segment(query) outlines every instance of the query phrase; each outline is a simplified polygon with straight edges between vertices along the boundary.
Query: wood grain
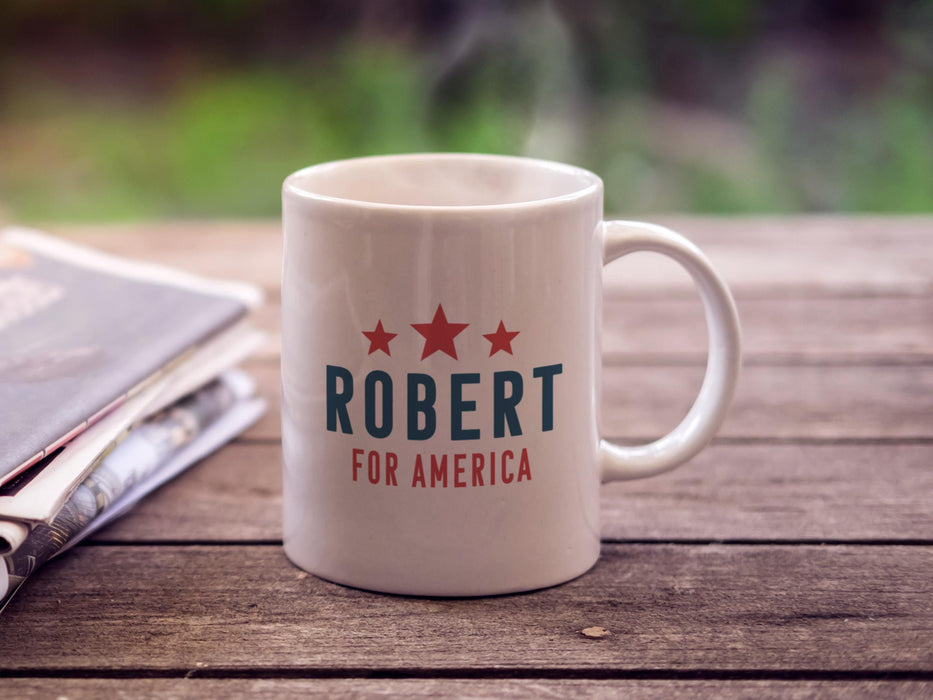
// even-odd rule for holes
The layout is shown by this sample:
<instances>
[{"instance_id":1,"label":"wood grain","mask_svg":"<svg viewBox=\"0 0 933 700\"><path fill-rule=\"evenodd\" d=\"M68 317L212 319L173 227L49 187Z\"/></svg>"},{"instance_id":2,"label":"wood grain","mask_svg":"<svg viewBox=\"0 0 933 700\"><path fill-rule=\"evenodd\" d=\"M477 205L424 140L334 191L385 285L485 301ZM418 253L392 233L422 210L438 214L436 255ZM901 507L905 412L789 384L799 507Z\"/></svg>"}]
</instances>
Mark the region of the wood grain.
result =
<instances>
[{"instance_id":1,"label":"wood grain","mask_svg":"<svg viewBox=\"0 0 933 700\"><path fill-rule=\"evenodd\" d=\"M726 439L824 439L918 438L933 437L933 366L920 365L886 366L789 366L754 366L744 367L730 414L717 435ZM685 414L698 391L705 368L698 366L674 366L616 365L603 368L603 428L607 436L639 441L660 436L672 428ZM269 412L244 436L253 439L276 440L280 439L280 378L278 363L256 360L247 365L257 379L262 394L269 399Z\"/></svg>"},{"instance_id":2,"label":"wood grain","mask_svg":"<svg viewBox=\"0 0 933 700\"><path fill-rule=\"evenodd\" d=\"M97 700L102 697L130 700L141 697L201 698L220 697L230 700L260 698L304 697L345 698L373 697L398 698L578 698L598 700L603 698L686 699L701 697L734 698L779 698L795 700L848 697L928 697L933 691L933 681L847 681L843 683L789 680L734 681L725 684L720 681L684 680L503 679L459 679L453 678L383 679L361 678L319 679L242 678L232 679L204 679L201 674L210 674L211 668L193 669L192 677L171 679L23 678L0 679L0 688L19 698L43 698L66 697L70 700Z\"/></svg>"},{"instance_id":3,"label":"wood grain","mask_svg":"<svg viewBox=\"0 0 933 700\"><path fill-rule=\"evenodd\" d=\"M916 362L933 360L933 297L844 298L737 299L743 332L743 358L746 365L805 363L835 364L885 362ZM647 363L691 362L704 365L708 342L700 299L675 299L651 298L643 300L608 299L604 304L603 344L604 362L625 364L635 359Z\"/></svg>"},{"instance_id":4,"label":"wood grain","mask_svg":"<svg viewBox=\"0 0 933 700\"><path fill-rule=\"evenodd\" d=\"M739 297L737 303L743 329L743 357L746 365L787 364L855 364L933 363L933 297L856 297L765 299ZM705 363L707 338L702 306L698 298L649 297L642 299L609 298L605 302L602 342L605 361L611 365L627 362L700 365ZM271 302L254 314L255 323L269 334L269 338L261 353L264 358L277 361L280 353L280 305Z\"/></svg>"},{"instance_id":5,"label":"wood grain","mask_svg":"<svg viewBox=\"0 0 933 700\"><path fill-rule=\"evenodd\" d=\"M744 367L729 415L718 433L721 438L772 438L785 439L808 438L831 439L884 437L889 438L929 437L933 428L933 367L918 366L870 367ZM657 437L671 429L685 414L699 389L703 368L607 367L603 374L603 425L607 435Z\"/></svg>"},{"instance_id":6,"label":"wood grain","mask_svg":"<svg viewBox=\"0 0 933 700\"><path fill-rule=\"evenodd\" d=\"M736 292L777 294L809 292L830 293L861 291L927 294L933 290L929 273L933 266L933 247L929 243L933 230L932 217L672 217L651 217L658 223L669 225L699 244ZM104 226L55 225L49 230L103 250L177 266L200 273L254 281L274 291L279 287L281 248L279 221L263 221L150 223ZM611 293L651 290L689 294L692 285L684 271L658 255L637 254L606 267L605 282Z\"/></svg>"},{"instance_id":7,"label":"wood grain","mask_svg":"<svg viewBox=\"0 0 933 700\"><path fill-rule=\"evenodd\" d=\"M592 571L569 584L531 594L475 600L411 599L377 595L329 584L290 566L280 548L279 310L281 241L278 221L156 224L109 227L57 227L55 231L98 248L216 276L250 280L265 287L270 303L255 316L271 339L249 366L271 404L269 414L243 439L217 453L142 503L130 516L39 572L0 617L0 696L134 697L150 693L182 697L308 694L324 696L659 697L836 697L840 694L925 697L933 693L933 528L933 271L933 217L817 218L658 218L697 242L733 287L744 323L746 362L735 403L716 443L683 469L653 479L602 487L604 556ZM606 267L603 398L604 430L629 441L657 436L673 426L693 399L702 376L706 339L699 303L687 274L660 256L638 254ZM578 631L597 624L613 632L604 639L586 639Z\"/></svg>"},{"instance_id":8,"label":"wood grain","mask_svg":"<svg viewBox=\"0 0 933 700\"><path fill-rule=\"evenodd\" d=\"M798 217L658 217L655 222L672 227L698 244L736 292L771 295L855 291L878 293L884 290L928 294L931 290L930 271L933 267L933 249L930 245L931 217L860 217L802 216ZM641 253L607 267L604 275L605 285L612 294L636 288L663 290L690 289L692 285L685 273L660 256Z\"/></svg>"},{"instance_id":9,"label":"wood grain","mask_svg":"<svg viewBox=\"0 0 933 700\"><path fill-rule=\"evenodd\" d=\"M240 669L342 671L361 676L378 669L532 670L617 672L660 668L672 670L867 671L916 672L933 667L933 550L925 547L605 545L602 559L591 572L565 585L529 594L470 600L416 599L372 594L327 583L289 566L279 546L84 547L42 569L0 617L0 657L9 676L31 669L123 669L137 675L148 670L186 671L203 665L223 673ZM579 631L598 624L612 632L607 638L587 639Z\"/></svg>"},{"instance_id":10,"label":"wood grain","mask_svg":"<svg viewBox=\"0 0 933 700\"><path fill-rule=\"evenodd\" d=\"M933 541L933 510L929 507L933 484L933 444L869 445L718 445L708 448L684 468L651 479L602 486L603 538L610 540L652 540L867 541ZM213 455L139 504L127 518L100 532L95 540L109 542L183 541L198 542L277 541L281 539L281 450L278 444L234 444Z\"/></svg>"}]
</instances>

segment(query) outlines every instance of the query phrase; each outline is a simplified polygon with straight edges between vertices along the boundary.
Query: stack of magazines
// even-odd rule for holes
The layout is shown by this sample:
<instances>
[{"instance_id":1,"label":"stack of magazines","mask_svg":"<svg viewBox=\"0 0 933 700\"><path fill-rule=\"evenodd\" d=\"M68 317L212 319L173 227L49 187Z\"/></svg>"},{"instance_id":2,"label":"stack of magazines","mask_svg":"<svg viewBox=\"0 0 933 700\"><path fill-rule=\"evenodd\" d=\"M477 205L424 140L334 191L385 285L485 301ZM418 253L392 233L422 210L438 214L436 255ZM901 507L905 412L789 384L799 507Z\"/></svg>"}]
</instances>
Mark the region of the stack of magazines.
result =
<instances>
[{"instance_id":1,"label":"stack of magazines","mask_svg":"<svg viewBox=\"0 0 933 700\"><path fill-rule=\"evenodd\" d=\"M209 280L166 268L115 258L23 228L0 230L0 610L35 569L127 511L145 495L250 426L266 410L250 376L235 367L263 341L262 334L248 325L247 313L261 302L261 292L253 285Z\"/></svg>"}]
</instances>

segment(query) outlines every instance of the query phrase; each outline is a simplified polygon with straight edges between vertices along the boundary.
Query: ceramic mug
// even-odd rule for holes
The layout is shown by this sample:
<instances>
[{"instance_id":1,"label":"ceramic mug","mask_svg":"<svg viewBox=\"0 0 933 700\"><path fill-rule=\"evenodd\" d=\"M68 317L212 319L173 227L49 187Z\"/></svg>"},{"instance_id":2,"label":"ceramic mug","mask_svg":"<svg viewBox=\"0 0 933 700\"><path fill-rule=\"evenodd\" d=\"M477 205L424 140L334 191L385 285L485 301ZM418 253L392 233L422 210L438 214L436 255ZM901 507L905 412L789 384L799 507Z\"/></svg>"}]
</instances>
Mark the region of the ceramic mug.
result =
<instances>
[{"instance_id":1,"label":"ceramic mug","mask_svg":"<svg viewBox=\"0 0 933 700\"><path fill-rule=\"evenodd\" d=\"M428 154L362 158L318 165L291 174L283 186L282 369L284 549L294 564L329 581L382 592L430 596L477 596L537 589L574 579L595 564L600 551L599 482L653 475L683 464L707 444L727 412L740 367L740 330L734 303L726 286L696 245L658 225L603 220L603 186L598 176L577 167L526 158L457 154ZM621 446L601 440L599 433L600 379L601 269L604 263L634 251L654 251L673 258L690 273L702 296L710 338L706 376L693 407L673 432L645 446Z\"/></svg>"}]
</instances>

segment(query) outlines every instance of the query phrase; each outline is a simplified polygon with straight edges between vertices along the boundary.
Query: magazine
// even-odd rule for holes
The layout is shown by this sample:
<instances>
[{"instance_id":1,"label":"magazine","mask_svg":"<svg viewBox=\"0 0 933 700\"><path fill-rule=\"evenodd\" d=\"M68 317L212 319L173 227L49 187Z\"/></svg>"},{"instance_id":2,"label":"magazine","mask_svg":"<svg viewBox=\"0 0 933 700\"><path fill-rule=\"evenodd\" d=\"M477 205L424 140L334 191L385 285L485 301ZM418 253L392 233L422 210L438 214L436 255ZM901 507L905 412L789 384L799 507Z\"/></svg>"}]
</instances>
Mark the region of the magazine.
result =
<instances>
[{"instance_id":1,"label":"magazine","mask_svg":"<svg viewBox=\"0 0 933 700\"><path fill-rule=\"evenodd\" d=\"M156 383L164 369L191 349L232 324L261 301L261 292L250 284L217 282L150 264L126 261L20 227L0 230L0 485L35 465L88 428Z\"/></svg>"},{"instance_id":2,"label":"magazine","mask_svg":"<svg viewBox=\"0 0 933 700\"><path fill-rule=\"evenodd\" d=\"M256 286L232 282L217 282L157 266L118 259L31 231L10 228L0 231L0 612L26 579L47 560L62 553L134 506L141 498L253 424L265 410L265 400L254 396L255 386L249 375L233 368L259 346L265 337L243 318L263 297Z\"/></svg>"},{"instance_id":3,"label":"magazine","mask_svg":"<svg viewBox=\"0 0 933 700\"><path fill-rule=\"evenodd\" d=\"M262 342L263 334L251 328L246 321L241 321L208 340L144 388L83 432L35 465L0 486L0 519L49 523L77 486L135 424L179 399L243 360Z\"/></svg>"}]
</instances>

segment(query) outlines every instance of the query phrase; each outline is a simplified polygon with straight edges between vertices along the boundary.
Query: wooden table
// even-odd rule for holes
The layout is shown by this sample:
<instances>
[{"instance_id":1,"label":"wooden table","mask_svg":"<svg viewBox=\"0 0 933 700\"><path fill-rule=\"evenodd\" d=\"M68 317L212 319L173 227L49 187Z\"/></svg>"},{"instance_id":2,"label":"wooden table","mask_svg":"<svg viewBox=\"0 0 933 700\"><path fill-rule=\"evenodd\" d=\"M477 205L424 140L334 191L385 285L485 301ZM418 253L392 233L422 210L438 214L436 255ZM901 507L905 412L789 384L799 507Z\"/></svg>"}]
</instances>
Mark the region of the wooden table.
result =
<instances>
[{"instance_id":1,"label":"wooden table","mask_svg":"<svg viewBox=\"0 0 933 700\"><path fill-rule=\"evenodd\" d=\"M148 499L127 518L39 572L0 618L0 696L99 697L103 694L160 692L185 697L318 692L448 696L697 696L933 696L933 218L814 218L793 219L665 219L704 247L735 290L745 332L745 366L732 413L711 447L686 467L658 478L604 486L603 556L593 571L566 585L530 594L474 600L411 599L366 593L323 582L292 567L281 550L278 329L280 243L275 222L150 225L111 229L63 227L56 231L97 247L210 274L250 279L266 286L270 301L257 320L272 333L262 353L248 363L270 401L269 414L249 432ZM702 377L706 340L699 303L684 273L662 259L640 254L606 269L604 427L610 436L639 441L663 433L684 413ZM587 639L580 631L594 625L610 630L608 637Z\"/></svg>"}]
</instances>

